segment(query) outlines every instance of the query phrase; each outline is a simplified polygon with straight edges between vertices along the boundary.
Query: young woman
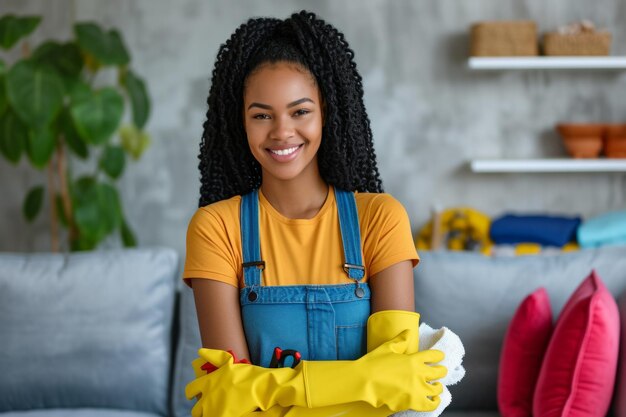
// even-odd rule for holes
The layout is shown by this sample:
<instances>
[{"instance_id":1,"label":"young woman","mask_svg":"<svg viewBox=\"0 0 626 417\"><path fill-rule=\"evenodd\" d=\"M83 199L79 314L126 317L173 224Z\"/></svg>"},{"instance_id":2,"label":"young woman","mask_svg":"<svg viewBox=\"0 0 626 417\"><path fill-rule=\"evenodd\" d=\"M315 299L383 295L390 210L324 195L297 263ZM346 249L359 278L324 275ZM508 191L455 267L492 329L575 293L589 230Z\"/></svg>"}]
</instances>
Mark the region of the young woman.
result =
<instances>
[{"instance_id":1,"label":"young woman","mask_svg":"<svg viewBox=\"0 0 626 417\"><path fill-rule=\"evenodd\" d=\"M205 401L195 412L216 415L243 415L257 408L300 406L311 408L363 400L373 408L395 404L397 409L413 408L435 409L442 386L428 382L445 373L439 366L424 366L441 359L439 352L405 352L407 345L386 343L383 353L370 354L367 320L375 312L390 312L384 320L400 323L409 316L415 344L418 316L414 311L412 269L418 262L407 213L399 202L383 191L376 163L370 124L363 102L363 87L350 49L341 32L304 10L284 20L269 18L252 19L239 27L219 51L213 74L200 150L201 193L200 207L190 222L187 238L187 253L183 279L193 288L204 351L206 361L215 365L187 392L190 397L201 393ZM402 401L395 402L391 395L362 398L367 392L341 394L341 387L365 382L377 383L380 389L401 390ZM304 363L294 368L269 370L276 347L298 351ZM206 396L221 386L220 400ZM397 333L378 338L377 346L393 338ZM228 352L255 365L238 364ZM242 405L241 397L256 398L249 405ZM402 375L414 377L415 384L398 378ZM371 374L379 366L383 375ZM404 401L410 388L412 401ZM268 385L275 386L275 392L268 393ZM239 397L231 397L236 387ZM367 366L357 364L371 359Z\"/></svg>"}]
</instances>

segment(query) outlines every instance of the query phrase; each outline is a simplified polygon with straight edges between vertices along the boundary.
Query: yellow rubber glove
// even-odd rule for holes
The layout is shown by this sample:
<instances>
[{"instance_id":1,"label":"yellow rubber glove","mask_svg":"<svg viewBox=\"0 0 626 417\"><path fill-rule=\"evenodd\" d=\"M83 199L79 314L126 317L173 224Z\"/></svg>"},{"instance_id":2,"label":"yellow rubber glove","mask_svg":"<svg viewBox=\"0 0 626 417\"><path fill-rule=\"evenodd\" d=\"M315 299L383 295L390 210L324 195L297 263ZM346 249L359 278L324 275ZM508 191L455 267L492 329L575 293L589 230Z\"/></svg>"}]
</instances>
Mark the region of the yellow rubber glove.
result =
<instances>
[{"instance_id":1,"label":"yellow rubber glove","mask_svg":"<svg viewBox=\"0 0 626 417\"><path fill-rule=\"evenodd\" d=\"M309 398L309 407L316 407L356 401L363 401L377 408L385 406L394 412L409 409L429 411L436 409L438 402L428 397L437 397L443 390L441 383L430 383L445 376L448 370L444 367L430 364L441 361L444 357L443 352L431 350L406 354L409 343L409 337L416 333L407 329L394 338L355 361L304 362L307 382L307 394Z\"/></svg>"},{"instance_id":2,"label":"yellow rubber glove","mask_svg":"<svg viewBox=\"0 0 626 417\"><path fill-rule=\"evenodd\" d=\"M239 417L253 411L258 407L265 411L276 404L285 407L293 405L311 408L362 401L374 407L388 406L391 411L414 409L429 411L438 405L427 397L437 397L443 388L439 383L432 384L428 382L444 377L446 373L445 367L428 365L443 359L440 351L425 351L407 355L401 353L407 350L409 330L355 361L304 361L294 369L288 368L266 368L245 364L235 364L231 355L221 350L200 349L199 353L202 358L218 367L216 371L198 378L187 385L185 394L189 400L198 394L203 394L192 410L192 417L211 416Z\"/></svg>"},{"instance_id":3,"label":"yellow rubber glove","mask_svg":"<svg viewBox=\"0 0 626 417\"><path fill-rule=\"evenodd\" d=\"M386 310L376 312L369 316L367 323L367 352L371 352L386 342L395 338L404 331L408 331L407 340L407 349L405 353L414 353L419 351L419 321L420 317L419 313L400 310Z\"/></svg>"},{"instance_id":4,"label":"yellow rubber glove","mask_svg":"<svg viewBox=\"0 0 626 417\"><path fill-rule=\"evenodd\" d=\"M369 317L367 325L367 352L371 351L388 341L393 339L405 330L411 331L408 336L407 353L417 352L419 347L419 321L420 317L419 313L397 310L375 312ZM265 411L255 411L245 417L324 417L340 415L344 417L387 417L395 413L386 406L376 408L362 401L352 403L336 405L312 409L294 406L289 408L275 406ZM433 406L438 407L439 401L438 397L433 399Z\"/></svg>"},{"instance_id":5,"label":"yellow rubber glove","mask_svg":"<svg viewBox=\"0 0 626 417\"><path fill-rule=\"evenodd\" d=\"M367 325L367 350L370 351L376 348L388 340L392 339L404 331L409 331L406 355L419 351L419 324L420 314L413 312L398 310L388 310L374 313L369 317ZM432 400L433 410L438 408L440 403L440 398L438 394L430 400ZM445 355L442 351L442 361ZM414 409L416 411L424 411L426 410Z\"/></svg>"},{"instance_id":6,"label":"yellow rubber glove","mask_svg":"<svg viewBox=\"0 0 626 417\"><path fill-rule=\"evenodd\" d=\"M246 417L329 417L333 416L350 417L388 417L394 413L386 407L375 408L368 404L363 402L353 402L355 403L342 404L318 408L288 407L275 406L265 411L256 411L245 416Z\"/></svg>"},{"instance_id":7,"label":"yellow rubber glove","mask_svg":"<svg viewBox=\"0 0 626 417\"><path fill-rule=\"evenodd\" d=\"M194 371L194 373L197 379L198 378L207 375L207 372L201 368L207 361L201 358L196 358L192 363L192 367Z\"/></svg>"}]
</instances>

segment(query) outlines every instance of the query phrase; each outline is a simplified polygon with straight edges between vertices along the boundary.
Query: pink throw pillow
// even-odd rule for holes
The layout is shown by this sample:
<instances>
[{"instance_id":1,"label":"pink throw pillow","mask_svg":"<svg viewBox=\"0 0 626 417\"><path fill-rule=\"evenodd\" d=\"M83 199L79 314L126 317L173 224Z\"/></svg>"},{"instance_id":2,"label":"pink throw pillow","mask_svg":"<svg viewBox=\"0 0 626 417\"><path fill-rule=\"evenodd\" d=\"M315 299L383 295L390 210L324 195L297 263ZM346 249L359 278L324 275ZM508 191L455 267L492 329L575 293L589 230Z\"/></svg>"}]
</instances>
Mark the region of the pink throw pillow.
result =
<instances>
[{"instance_id":1,"label":"pink throw pillow","mask_svg":"<svg viewBox=\"0 0 626 417\"><path fill-rule=\"evenodd\" d=\"M614 413L615 417L626 417L626 291L620 298L618 303L621 320L620 318L621 326L621 336L618 371L617 375L616 388L614 396L615 400L614 407Z\"/></svg>"},{"instance_id":2,"label":"pink throw pillow","mask_svg":"<svg viewBox=\"0 0 626 417\"><path fill-rule=\"evenodd\" d=\"M618 355L619 333L619 312L615 301L594 270L590 275L583 281L572 295L561 312L546 352L535 391L533 403L533 417L605 417L609 408L614 386Z\"/></svg>"},{"instance_id":3,"label":"pink throw pillow","mask_svg":"<svg viewBox=\"0 0 626 417\"><path fill-rule=\"evenodd\" d=\"M504 417L532 417L532 398L546 348L552 332L552 316L549 298L545 288L539 288L523 300L516 311L510 323L505 336L500 358L497 395L500 414Z\"/></svg>"}]
</instances>

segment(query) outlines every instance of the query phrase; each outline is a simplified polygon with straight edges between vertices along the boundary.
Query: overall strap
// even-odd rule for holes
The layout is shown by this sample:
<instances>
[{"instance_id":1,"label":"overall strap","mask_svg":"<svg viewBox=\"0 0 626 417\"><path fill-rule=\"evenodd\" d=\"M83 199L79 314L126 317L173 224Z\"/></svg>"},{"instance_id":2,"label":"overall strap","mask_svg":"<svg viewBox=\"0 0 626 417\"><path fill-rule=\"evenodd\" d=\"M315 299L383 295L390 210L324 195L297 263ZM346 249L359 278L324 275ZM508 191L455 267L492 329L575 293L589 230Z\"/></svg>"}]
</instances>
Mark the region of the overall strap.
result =
<instances>
[{"instance_id":1,"label":"overall strap","mask_svg":"<svg viewBox=\"0 0 626 417\"><path fill-rule=\"evenodd\" d=\"M243 271L244 283L246 287L261 286L261 273L265 266L265 262L261 259L260 250L259 215L258 190L255 189L249 193L242 196L240 211L241 239L243 256Z\"/></svg>"},{"instance_id":2,"label":"overall strap","mask_svg":"<svg viewBox=\"0 0 626 417\"><path fill-rule=\"evenodd\" d=\"M339 189L335 187L335 193L338 209L339 220L344 251L344 257L345 261L343 268L351 279L355 280L358 288L358 281L362 279L365 274L365 270L362 259L361 248L361 240L358 215L354 193Z\"/></svg>"}]
</instances>

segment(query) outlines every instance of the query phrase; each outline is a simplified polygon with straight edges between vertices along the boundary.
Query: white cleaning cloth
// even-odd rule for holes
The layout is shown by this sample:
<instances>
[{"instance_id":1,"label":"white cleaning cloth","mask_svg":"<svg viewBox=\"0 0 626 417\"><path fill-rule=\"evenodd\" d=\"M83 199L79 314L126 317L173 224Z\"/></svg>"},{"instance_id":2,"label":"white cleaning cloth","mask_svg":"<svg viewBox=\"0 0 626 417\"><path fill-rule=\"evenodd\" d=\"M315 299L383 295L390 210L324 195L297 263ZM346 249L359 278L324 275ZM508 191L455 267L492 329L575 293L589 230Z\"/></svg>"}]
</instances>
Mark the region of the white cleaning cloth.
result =
<instances>
[{"instance_id":1,"label":"white cleaning cloth","mask_svg":"<svg viewBox=\"0 0 626 417\"><path fill-rule=\"evenodd\" d=\"M449 385L453 385L459 382L465 376L465 370L462 365L462 361L465 354L465 349L459 337L449 329L445 327L435 330L423 322L419 328L419 350L435 349L444 352L445 358L439 363L447 367L448 371L446 376L438 381L442 383L443 387L443 391L440 395L440 404L436 410L428 412L419 412L411 410L403 411L393 414L393 417L438 417L451 402L451 395L447 387Z\"/></svg>"},{"instance_id":2,"label":"white cleaning cloth","mask_svg":"<svg viewBox=\"0 0 626 417\"><path fill-rule=\"evenodd\" d=\"M438 329L433 329L427 323L422 323L419 328L419 350L435 349L444 352L445 358L439 363L448 369L447 376L438 381L445 385L453 385L459 382L465 376L465 370L462 364L463 358L465 354L465 349L458 335L446 327Z\"/></svg>"}]
</instances>

